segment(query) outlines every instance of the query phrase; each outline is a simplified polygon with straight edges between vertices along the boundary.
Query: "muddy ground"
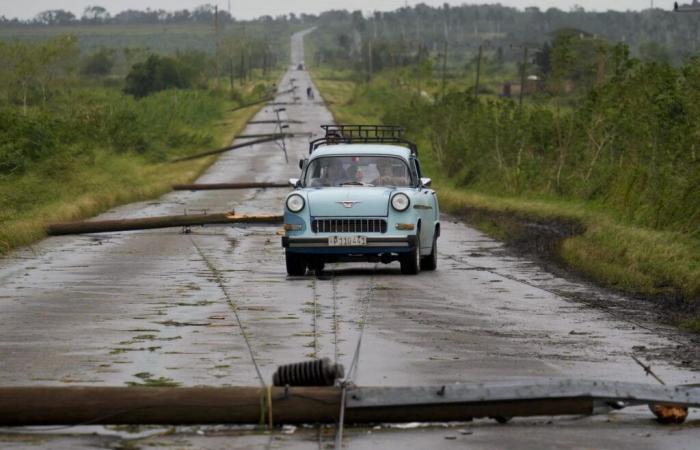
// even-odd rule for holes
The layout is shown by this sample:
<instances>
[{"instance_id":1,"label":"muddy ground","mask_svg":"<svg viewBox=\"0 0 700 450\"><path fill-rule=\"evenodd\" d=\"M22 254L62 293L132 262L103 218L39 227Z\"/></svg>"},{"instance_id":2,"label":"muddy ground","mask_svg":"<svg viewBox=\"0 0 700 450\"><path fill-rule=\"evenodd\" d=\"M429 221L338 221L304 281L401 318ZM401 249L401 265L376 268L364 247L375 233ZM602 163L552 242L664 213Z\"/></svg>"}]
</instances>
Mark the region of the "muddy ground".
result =
<instances>
[{"instance_id":1,"label":"muddy ground","mask_svg":"<svg viewBox=\"0 0 700 450\"><path fill-rule=\"evenodd\" d=\"M185 386L259 385L255 369L229 302L235 303L263 375L268 383L277 365L326 356L348 366L364 325L357 377L358 385L417 385L475 381L568 377L653 383L632 359L632 354L651 363L655 372L667 383L700 383L696 338L659 323L631 300L547 270L536 260L517 253L458 220L444 216L437 271L402 277L398 264L331 264L322 276L287 277L277 228L268 226L193 228L189 235L175 229L49 238L0 261L0 385L79 385L176 384ZM509 448L693 448L700 435L700 412L693 410L686 425L668 427L655 424L644 407L591 418L545 418L516 420L505 426L485 419L469 423L349 428L344 441L346 448ZM333 444L334 427L277 428L273 433L233 427L90 427L0 430L1 448L327 448ZM252 190L173 192L153 201L127 205L101 215L99 219L150 216L202 211L279 212L286 189ZM288 141L289 164L276 144L263 144L225 154L198 182L277 181L298 175L297 161L308 152L307 137ZM291 125L291 131L320 132L319 125L333 121L325 105L303 98L286 108L286 117L304 122ZM279 88L288 89L292 77L303 90L312 84L307 72L294 69L303 58L300 33L292 37L292 63ZM271 124L249 124L245 134L273 132ZM264 107L254 120L274 119L273 107ZM294 103L290 93L277 97L278 101Z\"/></svg>"}]
</instances>

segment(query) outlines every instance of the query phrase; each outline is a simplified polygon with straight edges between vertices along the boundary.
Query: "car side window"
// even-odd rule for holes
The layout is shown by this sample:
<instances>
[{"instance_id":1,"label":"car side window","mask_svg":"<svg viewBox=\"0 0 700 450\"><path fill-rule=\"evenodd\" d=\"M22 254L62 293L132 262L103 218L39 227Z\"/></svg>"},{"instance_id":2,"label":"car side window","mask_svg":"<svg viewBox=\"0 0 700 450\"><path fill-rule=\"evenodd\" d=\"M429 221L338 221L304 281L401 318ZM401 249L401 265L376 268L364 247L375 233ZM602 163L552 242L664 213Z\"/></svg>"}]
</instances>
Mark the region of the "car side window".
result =
<instances>
[{"instance_id":1,"label":"car side window","mask_svg":"<svg viewBox=\"0 0 700 450\"><path fill-rule=\"evenodd\" d=\"M421 170L419 161L416 159L414 159L415 165L416 165L416 169L419 181L423 176Z\"/></svg>"},{"instance_id":2,"label":"car side window","mask_svg":"<svg viewBox=\"0 0 700 450\"><path fill-rule=\"evenodd\" d=\"M415 158L411 158L411 168L412 176L417 184L421 183L420 182L421 173L420 172L420 168L418 162Z\"/></svg>"}]
</instances>

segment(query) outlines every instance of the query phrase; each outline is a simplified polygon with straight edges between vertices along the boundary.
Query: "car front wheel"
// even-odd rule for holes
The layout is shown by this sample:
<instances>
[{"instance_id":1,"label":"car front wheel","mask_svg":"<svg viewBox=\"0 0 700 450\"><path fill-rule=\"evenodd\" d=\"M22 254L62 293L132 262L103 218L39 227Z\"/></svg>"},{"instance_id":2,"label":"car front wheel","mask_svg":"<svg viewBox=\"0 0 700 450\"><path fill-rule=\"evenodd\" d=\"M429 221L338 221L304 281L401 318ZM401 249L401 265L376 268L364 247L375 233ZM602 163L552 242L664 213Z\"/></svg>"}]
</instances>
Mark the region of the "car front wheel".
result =
<instances>
[{"instance_id":1,"label":"car front wheel","mask_svg":"<svg viewBox=\"0 0 700 450\"><path fill-rule=\"evenodd\" d=\"M415 248L406 254L401 257L400 262L401 270L402 274L414 275L419 273L420 269L420 263L421 259L420 252L420 240L418 236L417 236Z\"/></svg>"},{"instance_id":2,"label":"car front wheel","mask_svg":"<svg viewBox=\"0 0 700 450\"><path fill-rule=\"evenodd\" d=\"M288 275L293 276L302 276L306 274L307 263L306 259L303 255L295 253L285 252L286 268Z\"/></svg>"},{"instance_id":3,"label":"car front wheel","mask_svg":"<svg viewBox=\"0 0 700 450\"><path fill-rule=\"evenodd\" d=\"M437 235L433 240L432 251L430 255L425 256L421 258L420 263L420 269L426 271L432 271L436 270L437 264Z\"/></svg>"}]
</instances>

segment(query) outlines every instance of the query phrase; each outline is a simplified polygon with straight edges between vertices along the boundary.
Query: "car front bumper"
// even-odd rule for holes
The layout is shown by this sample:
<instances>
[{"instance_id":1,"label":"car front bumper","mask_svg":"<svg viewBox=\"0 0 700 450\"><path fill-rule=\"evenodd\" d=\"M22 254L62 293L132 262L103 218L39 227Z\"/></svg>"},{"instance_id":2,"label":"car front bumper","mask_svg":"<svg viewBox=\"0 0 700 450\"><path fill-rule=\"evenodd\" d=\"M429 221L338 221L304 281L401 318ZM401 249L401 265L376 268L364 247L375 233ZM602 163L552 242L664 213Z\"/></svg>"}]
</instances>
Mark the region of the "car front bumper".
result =
<instances>
[{"instance_id":1,"label":"car front bumper","mask_svg":"<svg viewBox=\"0 0 700 450\"><path fill-rule=\"evenodd\" d=\"M287 251L295 253L314 254L326 254L339 255L362 254L403 253L409 252L415 248L417 240L415 235L408 235L406 236L376 236L367 237L367 244L362 246L329 246L328 241L328 237L292 237L286 236L282 237L282 245Z\"/></svg>"}]
</instances>

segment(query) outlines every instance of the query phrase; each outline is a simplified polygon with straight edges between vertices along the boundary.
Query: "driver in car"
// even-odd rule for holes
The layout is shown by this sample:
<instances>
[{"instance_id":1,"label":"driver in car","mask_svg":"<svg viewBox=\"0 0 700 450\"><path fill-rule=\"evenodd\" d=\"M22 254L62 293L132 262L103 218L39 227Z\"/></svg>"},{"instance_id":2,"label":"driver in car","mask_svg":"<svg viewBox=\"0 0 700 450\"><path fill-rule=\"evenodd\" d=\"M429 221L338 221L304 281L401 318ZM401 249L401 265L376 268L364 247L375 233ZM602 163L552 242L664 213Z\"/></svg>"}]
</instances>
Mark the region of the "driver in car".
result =
<instances>
[{"instance_id":1,"label":"driver in car","mask_svg":"<svg viewBox=\"0 0 700 450\"><path fill-rule=\"evenodd\" d=\"M373 183L376 186L396 186L400 185L403 186L403 177L396 177L394 173L393 168L390 162L386 161L380 161L377 165L377 169L379 174Z\"/></svg>"},{"instance_id":2,"label":"driver in car","mask_svg":"<svg viewBox=\"0 0 700 450\"><path fill-rule=\"evenodd\" d=\"M340 162L331 159L328 164L325 171L324 175L321 180L323 186L337 186L348 179L348 177Z\"/></svg>"}]
</instances>

